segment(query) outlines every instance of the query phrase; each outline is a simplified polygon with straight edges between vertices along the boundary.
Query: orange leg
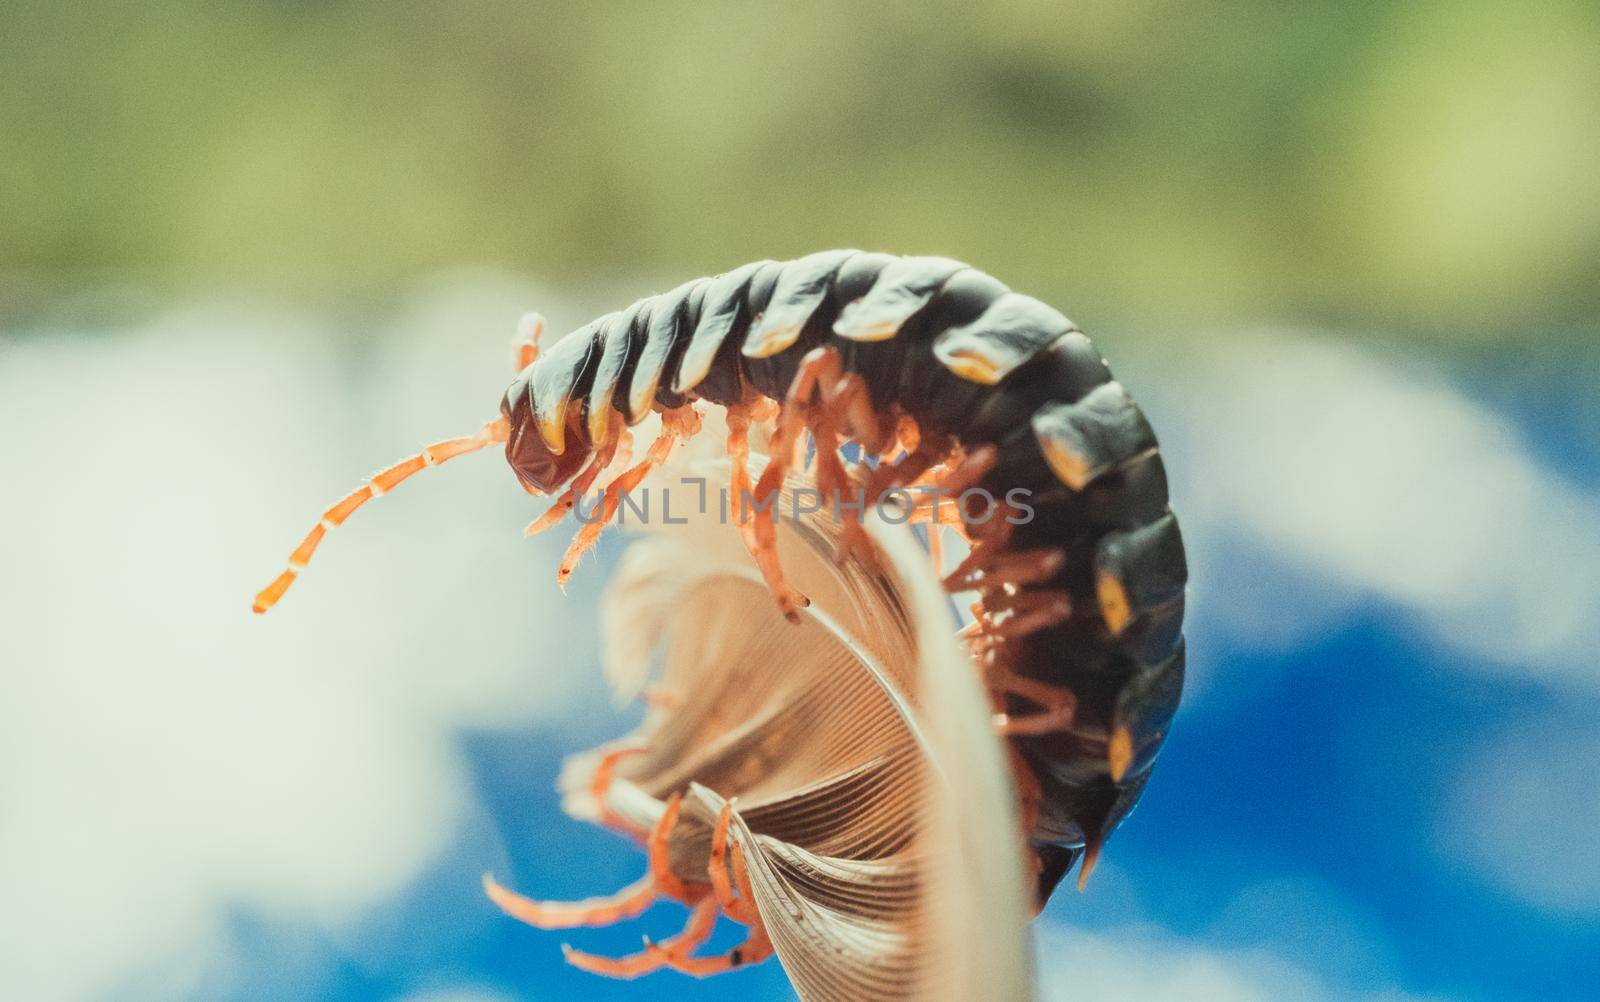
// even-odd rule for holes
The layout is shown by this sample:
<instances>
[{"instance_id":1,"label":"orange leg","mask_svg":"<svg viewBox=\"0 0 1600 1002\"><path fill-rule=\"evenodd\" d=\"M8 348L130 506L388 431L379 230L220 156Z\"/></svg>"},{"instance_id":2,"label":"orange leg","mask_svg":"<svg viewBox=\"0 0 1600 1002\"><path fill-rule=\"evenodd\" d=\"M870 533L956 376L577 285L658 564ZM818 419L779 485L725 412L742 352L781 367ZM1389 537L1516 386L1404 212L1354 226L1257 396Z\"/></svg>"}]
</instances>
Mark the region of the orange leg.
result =
<instances>
[{"instance_id":1,"label":"orange leg","mask_svg":"<svg viewBox=\"0 0 1600 1002\"><path fill-rule=\"evenodd\" d=\"M1041 548L1012 551L999 550L991 546L979 545L958 568L943 580L944 588L953 592L972 590L991 591L1006 585L1029 585L1048 580L1057 574L1065 563L1065 552L1058 548Z\"/></svg>"},{"instance_id":2,"label":"orange leg","mask_svg":"<svg viewBox=\"0 0 1600 1002\"><path fill-rule=\"evenodd\" d=\"M598 763L590 784L590 793L597 806L597 823L602 826L644 841L650 833L610 810L607 797L617 765L623 758L643 753L646 749L640 745L628 745L608 751Z\"/></svg>"},{"instance_id":3,"label":"orange leg","mask_svg":"<svg viewBox=\"0 0 1600 1002\"><path fill-rule=\"evenodd\" d=\"M896 488L905 488L912 500L912 508L906 520L907 524L926 524L929 556L936 578L943 575L943 563L941 526L950 526L965 536L964 524L955 499L944 496L943 491L931 495L917 489L925 485L922 479L932 466L935 456L932 450L925 450L920 447L920 433L910 416L901 416L898 434L900 442L907 443L908 451L894 463L883 462L867 477L866 496L875 499Z\"/></svg>"},{"instance_id":4,"label":"orange leg","mask_svg":"<svg viewBox=\"0 0 1600 1002\"><path fill-rule=\"evenodd\" d=\"M275 605L306 566L329 530L341 524L368 500L386 493L422 469L439 465L455 457L480 450L492 444L505 442L509 434L509 422L503 417L487 424L475 435L442 441L429 446L419 453L380 472L325 512L289 558L287 568L254 598L253 611L262 614Z\"/></svg>"},{"instance_id":5,"label":"orange leg","mask_svg":"<svg viewBox=\"0 0 1600 1002\"><path fill-rule=\"evenodd\" d=\"M993 445L985 445L964 455L952 465L944 465L929 482L936 484L948 494L957 496L980 481L993 467L997 458L997 451Z\"/></svg>"},{"instance_id":6,"label":"orange leg","mask_svg":"<svg viewBox=\"0 0 1600 1002\"><path fill-rule=\"evenodd\" d=\"M717 914L716 902L707 897L693 906L683 930L658 944L646 938L643 952L617 958L600 956L576 950L564 943L562 947L564 957L570 965L591 973L618 979L631 979L653 972L671 964L676 957L685 957L709 938L714 928Z\"/></svg>"},{"instance_id":7,"label":"orange leg","mask_svg":"<svg viewBox=\"0 0 1600 1002\"><path fill-rule=\"evenodd\" d=\"M1071 614L1071 599L1065 591L1055 590L992 594L984 597L984 612L988 629L996 636L1003 639L1015 639L1065 621Z\"/></svg>"},{"instance_id":8,"label":"orange leg","mask_svg":"<svg viewBox=\"0 0 1600 1002\"><path fill-rule=\"evenodd\" d=\"M812 414L811 427L817 446L818 480L825 498L851 489L873 505L889 490L916 478L933 458L921 448L917 428L891 411L880 416L875 413L865 384L859 375L844 372L837 352L829 348L818 358L816 387L821 406ZM902 430L911 436L914 450L894 464L882 464L859 480L846 474L835 445L837 433L843 432L860 444L864 452L878 455L898 441ZM862 512L840 505L839 510L844 529L837 558L841 561L852 551L871 567L878 563L877 553L861 527Z\"/></svg>"},{"instance_id":9,"label":"orange leg","mask_svg":"<svg viewBox=\"0 0 1600 1002\"><path fill-rule=\"evenodd\" d=\"M573 902L543 902L530 899L504 887L487 874L483 878L484 890L490 899L507 915L534 927L547 930L610 925L642 914L658 899L654 880L647 875L616 894Z\"/></svg>"},{"instance_id":10,"label":"orange leg","mask_svg":"<svg viewBox=\"0 0 1600 1002\"><path fill-rule=\"evenodd\" d=\"M911 506L905 520L909 524L921 524L936 519L965 532L954 498L926 490L930 480L929 471L937 457L933 447L924 448L920 446L916 449L902 456L894 463L882 462L865 477L865 496L875 503L894 490L903 488Z\"/></svg>"},{"instance_id":11,"label":"orange leg","mask_svg":"<svg viewBox=\"0 0 1600 1002\"><path fill-rule=\"evenodd\" d=\"M910 487L913 498L918 496L914 488L925 485L926 476L936 457L932 452L920 448L907 453L896 462L880 464L873 472L868 481L869 496L875 496L896 487ZM953 499L945 498L941 507L954 507ZM928 496L923 492L922 497Z\"/></svg>"},{"instance_id":12,"label":"orange leg","mask_svg":"<svg viewBox=\"0 0 1600 1002\"><path fill-rule=\"evenodd\" d=\"M679 884L688 896L681 898L693 906L681 932L658 943L646 939L644 952L618 958L602 957L562 947L568 963L592 973L628 980L666 967L700 978L762 961L773 953L773 946L753 904L754 898L741 845L730 842L729 834L734 805L725 803L713 833L711 859L708 867L712 894L706 894L704 886ZM691 954L711 936L719 908L735 920L751 926L751 932L740 945L720 956L697 958ZM652 841L651 876L656 892L665 894L662 878L665 871L665 832L676 819L679 797L673 797Z\"/></svg>"},{"instance_id":13,"label":"orange leg","mask_svg":"<svg viewBox=\"0 0 1600 1002\"><path fill-rule=\"evenodd\" d=\"M736 467L732 503L745 543L783 615L791 621L798 621L798 610L809 605L809 599L786 583L779 560L776 541L776 508L782 485L804 427L802 423L804 404L795 392L806 372L803 365L777 418L777 426L769 446L769 459L752 493L742 484L747 483L743 460L748 454L747 421L741 416L738 427L730 430L730 448ZM751 503L766 509L759 513L751 510Z\"/></svg>"},{"instance_id":14,"label":"orange leg","mask_svg":"<svg viewBox=\"0 0 1600 1002\"><path fill-rule=\"evenodd\" d=\"M753 495L757 505L775 505L804 430L820 417L825 430L817 436L820 478L831 479L841 489L849 483L838 463L830 415L837 415L869 452L883 447L885 436L881 422L873 414L864 383L857 375L845 373L836 348L816 348L803 358L777 416L777 427L771 440L769 460L759 479ZM775 509L754 515L747 544L782 613L793 622L798 619L798 609L810 603L786 583L777 557ZM734 497L742 527L747 514L743 495ZM823 415L812 412L812 397L820 397ZM830 496L830 489L823 487L824 497Z\"/></svg>"},{"instance_id":15,"label":"orange leg","mask_svg":"<svg viewBox=\"0 0 1600 1002\"><path fill-rule=\"evenodd\" d=\"M866 496L876 500L895 488L905 488L913 504L906 520L907 524L926 524L929 558L937 577L943 575L943 562L941 525L953 528L966 538L965 525L955 497L948 496L945 488L938 486L938 493L930 494L924 488L937 485L945 469L933 465L938 453L934 448L922 448L919 430L910 416L901 416L898 437L908 450L894 463L883 462L867 477Z\"/></svg>"},{"instance_id":16,"label":"orange leg","mask_svg":"<svg viewBox=\"0 0 1600 1002\"><path fill-rule=\"evenodd\" d=\"M810 459L810 469L822 494L831 501L836 499L851 502L855 500L853 488L838 451L838 427L833 417L824 406L811 406L806 413L805 426L811 436L814 452ZM841 516L846 510L851 515L857 515L852 507L840 511ZM852 520L845 518L846 525Z\"/></svg>"},{"instance_id":17,"label":"orange leg","mask_svg":"<svg viewBox=\"0 0 1600 1002\"><path fill-rule=\"evenodd\" d=\"M999 555L1003 553L1003 547L998 547L983 541L978 541L973 544L966 557L943 580L942 585L950 592L974 589L978 582L986 582L989 570Z\"/></svg>"},{"instance_id":18,"label":"orange leg","mask_svg":"<svg viewBox=\"0 0 1600 1002\"><path fill-rule=\"evenodd\" d=\"M933 551L939 528L952 528L965 537L965 525L962 521L962 514L951 498L915 498L906 521L907 525L926 525L928 529L928 551ZM937 559L933 563L934 570L939 570L939 576L945 575Z\"/></svg>"},{"instance_id":19,"label":"orange leg","mask_svg":"<svg viewBox=\"0 0 1600 1002\"><path fill-rule=\"evenodd\" d=\"M485 877L488 893L508 914L544 928L566 928L607 923L638 914L660 897L674 897L692 906L682 931L659 943L646 939L643 952L619 958L602 957L562 946L566 960L583 971L628 980L667 967L700 978L765 960L774 950L753 903L754 896L741 846L728 838L734 805L726 802L713 832L709 869L710 886L685 883L670 872L667 859L667 837L681 810L681 795L673 795L650 837L650 873L635 885L612 897L567 905L541 904L515 895ZM736 920L752 927L744 942L722 956L697 958L690 955L711 936L720 909Z\"/></svg>"},{"instance_id":20,"label":"orange leg","mask_svg":"<svg viewBox=\"0 0 1600 1002\"><path fill-rule=\"evenodd\" d=\"M969 524L964 521L956 527L972 545L968 554L944 580L946 590L959 591L975 587L985 593L998 589L1006 583L1003 579L989 573L992 567L1006 560L1014 527L997 514L981 524ZM1042 551L1018 551L1022 555L1009 570L1015 573L1023 573L1043 557ZM966 584L970 579L982 584Z\"/></svg>"},{"instance_id":21,"label":"orange leg","mask_svg":"<svg viewBox=\"0 0 1600 1002\"><path fill-rule=\"evenodd\" d=\"M876 496L869 493L847 474L837 450L837 432L832 417L825 408L815 411L811 425L816 447L816 474L818 486L824 497L834 502L841 522L842 533L835 555L836 562L843 563L853 552L868 569L876 570L879 565L878 553L860 523L864 512L853 506L859 501L864 505L876 503Z\"/></svg>"},{"instance_id":22,"label":"orange leg","mask_svg":"<svg viewBox=\"0 0 1600 1002\"><path fill-rule=\"evenodd\" d=\"M540 902L510 891L486 874L483 879L485 893L509 916L541 929L564 929L585 926L609 925L642 914L658 897L658 886L653 874L648 872L644 877L615 894L572 902ZM626 830L632 827L614 815L609 819L605 804L605 790L610 784L616 763L623 757L641 752L642 748L628 747L614 750L602 758L592 782L592 791L600 805L601 824Z\"/></svg>"},{"instance_id":23,"label":"orange leg","mask_svg":"<svg viewBox=\"0 0 1600 1002\"><path fill-rule=\"evenodd\" d=\"M792 622L799 622L799 609L810 605L808 598L788 584L781 567L776 541L776 511L768 511L762 514L740 512L740 520L749 517L749 533L746 543L768 588L772 593L781 613ZM754 496L759 504L777 505L784 469L774 457L769 463L756 485ZM733 503L742 508L746 501L741 497Z\"/></svg>"},{"instance_id":24,"label":"orange leg","mask_svg":"<svg viewBox=\"0 0 1600 1002\"><path fill-rule=\"evenodd\" d=\"M876 455L891 441L895 428L891 425L886 426L886 418L878 416L872 407L871 398L864 381L858 374L842 374L836 381L821 385L823 406L837 417L841 428L860 445L865 453Z\"/></svg>"},{"instance_id":25,"label":"orange leg","mask_svg":"<svg viewBox=\"0 0 1600 1002\"><path fill-rule=\"evenodd\" d=\"M689 957L686 952L666 958L665 963L674 970L697 977L706 977L763 961L773 954L773 946L757 911L742 848L737 842L728 847L728 830L732 815L732 804L728 802L724 807L713 835L711 875L717 898L730 917L751 927L750 932L742 943L723 955L703 958ZM733 898L733 889L727 877L726 856L731 848L734 881L738 886L738 898Z\"/></svg>"},{"instance_id":26,"label":"orange leg","mask_svg":"<svg viewBox=\"0 0 1600 1002\"><path fill-rule=\"evenodd\" d=\"M636 488L653 468L666 461L674 446L697 431L700 423L699 415L687 407L662 414L662 430L648 451L644 460L620 475L607 486L594 517L583 525L564 554L557 575L558 584L564 586L582 555L592 547L603 529L615 515L622 496Z\"/></svg>"},{"instance_id":27,"label":"orange leg","mask_svg":"<svg viewBox=\"0 0 1600 1002\"><path fill-rule=\"evenodd\" d=\"M744 502L745 496L751 489L748 469L749 447L749 430L752 419L747 406L742 403L727 408L726 419L729 430L727 449L730 459L730 489L734 517L742 537L754 555L753 535L750 525L749 510Z\"/></svg>"},{"instance_id":28,"label":"orange leg","mask_svg":"<svg viewBox=\"0 0 1600 1002\"><path fill-rule=\"evenodd\" d=\"M668 837L678 817L681 798L675 795L650 834L650 866L646 876L616 894L574 902L543 902L532 900L505 888L488 875L484 875L484 888L489 897L509 916L541 929L560 929L607 925L639 915L658 899L667 897L694 903L706 897L707 888L702 885L687 885L666 868Z\"/></svg>"},{"instance_id":29,"label":"orange leg","mask_svg":"<svg viewBox=\"0 0 1600 1002\"><path fill-rule=\"evenodd\" d=\"M982 675L986 677L998 671L1007 651L1006 641L995 632L992 622L986 613L982 599L969 605L969 611L975 619L957 634L958 639L966 641L969 655Z\"/></svg>"},{"instance_id":30,"label":"orange leg","mask_svg":"<svg viewBox=\"0 0 1600 1002\"><path fill-rule=\"evenodd\" d=\"M1036 735L1063 730L1070 726L1076 710L1076 697L1071 691L1007 672L992 682L999 691L1019 695L1041 707L1040 712L1014 716L1003 713L996 714L995 724L1003 736Z\"/></svg>"},{"instance_id":31,"label":"orange leg","mask_svg":"<svg viewBox=\"0 0 1600 1002\"><path fill-rule=\"evenodd\" d=\"M811 382L824 409L835 418L839 428L860 444L866 453L876 454L885 449L897 427L888 423L888 418L879 416L873 411L870 395L862 378L857 374L845 372L837 349L828 347L813 350L802 364L802 372L809 363L814 374ZM809 399L812 387L805 387L800 399ZM797 372L796 383L802 377Z\"/></svg>"},{"instance_id":32,"label":"orange leg","mask_svg":"<svg viewBox=\"0 0 1600 1002\"><path fill-rule=\"evenodd\" d=\"M631 433L625 428L619 414L616 423L617 429L610 442L600 449L587 467L573 480L553 505L542 516L525 527L524 534L531 537L559 523L570 513L577 502L601 474L617 467L625 467L631 457L632 451Z\"/></svg>"},{"instance_id":33,"label":"orange leg","mask_svg":"<svg viewBox=\"0 0 1600 1002\"><path fill-rule=\"evenodd\" d=\"M748 407L744 404L736 404L726 408L726 420L729 430L727 449L730 459L730 486L736 519L742 534L748 522L746 508L741 502L745 493L749 491L748 459L749 455L749 430L752 419Z\"/></svg>"},{"instance_id":34,"label":"orange leg","mask_svg":"<svg viewBox=\"0 0 1600 1002\"><path fill-rule=\"evenodd\" d=\"M958 507L954 499L941 497L918 498L913 495L914 505L907 520L908 524L927 524L931 526L938 525L961 530L964 524Z\"/></svg>"},{"instance_id":35,"label":"orange leg","mask_svg":"<svg viewBox=\"0 0 1600 1002\"><path fill-rule=\"evenodd\" d=\"M770 539L761 524L766 521L768 529L775 529L770 523L773 513L757 514L752 507L767 505L766 499L776 497L769 491L752 493L748 471L749 441L748 436L754 408L746 403L728 408L727 417L729 428L728 449L731 465L730 488L733 511L742 539L785 615L792 620L796 618L798 609L808 604L808 599L786 583L779 567L774 533Z\"/></svg>"},{"instance_id":36,"label":"orange leg","mask_svg":"<svg viewBox=\"0 0 1600 1002\"><path fill-rule=\"evenodd\" d=\"M519 324L519 328L513 343L516 371L520 373L535 361L540 353L540 342L546 329L545 319L535 311L525 315Z\"/></svg>"},{"instance_id":37,"label":"orange leg","mask_svg":"<svg viewBox=\"0 0 1600 1002\"><path fill-rule=\"evenodd\" d=\"M686 956L669 957L665 962L671 969L696 977L712 976L766 960L774 953L773 946L763 926L753 929L743 943L720 956L698 958Z\"/></svg>"},{"instance_id":38,"label":"orange leg","mask_svg":"<svg viewBox=\"0 0 1600 1002\"><path fill-rule=\"evenodd\" d=\"M646 940L646 950L652 953L660 951L670 956L686 956L708 939L713 931L718 913L717 901L710 897L704 897L694 905L683 929L676 935L658 943Z\"/></svg>"},{"instance_id":39,"label":"orange leg","mask_svg":"<svg viewBox=\"0 0 1600 1002\"><path fill-rule=\"evenodd\" d=\"M557 583L563 587L570 577L582 555L592 547L605 527L615 515L622 496L636 487L653 468L654 464L647 460L629 469L608 485L598 506L598 512L579 530L563 555L557 574Z\"/></svg>"},{"instance_id":40,"label":"orange leg","mask_svg":"<svg viewBox=\"0 0 1600 1002\"><path fill-rule=\"evenodd\" d=\"M985 523L968 525L959 503L960 494L975 484L993 468L996 452L992 446L985 446L965 454L958 453L955 459L935 464L939 451L937 444L926 442L893 467L879 467L869 490L879 493L904 484L911 493L916 504L910 521L914 524L935 521L955 529L968 540L991 536L996 522L1008 529L1005 518L1010 508L996 508ZM928 489L935 491L930 497Z\"/></svg>"},{"instance_id":41,"label":"orange leg","mask_svg":"<svg viewBox=\"0 0 1600 1002\"><path fill-rule=\"evenodd\" d=\"M666 808L652 833L648 846L650 872L660 892L668 897L687 902L696 901L705 896L709 889L707 885L687 883L671 871L668 837L680 814L682 798L681 793L674 793L667 802Z\"/></svg>"},{"instance_id":42,"label":"orange leg","mask_svg":"<svg viewBox=\"0 0 1600 1002\"><path fill-rule=\"evenodd\" d=\"M708 869L714 895L725 913L735 920L751 926L759 920L750 898L737 896L730 874L730 865L728 861L728 835L735 806L731 800L725 802L713 832L711 851Z\"/></svg>"},{"instance_id":43,"label":"orange leg","mask_svg":"<svg viewBox=\"0 0 1600 1002\"><path fill-rule=\"evenodd\" d=\"M964 642L970 642L977 639L983 635L983 625L981 620L974 620L956 632L956 640Z\"/></svg>"},{"instance_id":44,"label":"orange leg","mask_svg":"<svg viewBox=\"0 0 1600 1002\"><path fill-rule=\"evenodd\" d=\"M694 905L689 920L679 934L657 945L646 940L644 952L620 958L609 958L586 953L563 944L563 952L568 963L592 973L618 978L632 978L660 968L674 955L686 955L710 937L717 914L717 902L708 892L707 885L686 883L670 870L668 837L680 814L682 797L675 793L667 803L666 808L651 835L648 848L649 870L646 880L650 882L653 896L670 898Z\"/></svg>"},{"instance_id":45,"label":"orange leg","mask_svg":"<svg viewBox=\"0 0 1600 1002\"><path fill-rule=\"evenodd\" d=\"M779 401L763 396L757 396L754 400L747 403L747 407L752 421L763 422L775 420L779 414L780 406Z\"/></svg>"}]
</instances>

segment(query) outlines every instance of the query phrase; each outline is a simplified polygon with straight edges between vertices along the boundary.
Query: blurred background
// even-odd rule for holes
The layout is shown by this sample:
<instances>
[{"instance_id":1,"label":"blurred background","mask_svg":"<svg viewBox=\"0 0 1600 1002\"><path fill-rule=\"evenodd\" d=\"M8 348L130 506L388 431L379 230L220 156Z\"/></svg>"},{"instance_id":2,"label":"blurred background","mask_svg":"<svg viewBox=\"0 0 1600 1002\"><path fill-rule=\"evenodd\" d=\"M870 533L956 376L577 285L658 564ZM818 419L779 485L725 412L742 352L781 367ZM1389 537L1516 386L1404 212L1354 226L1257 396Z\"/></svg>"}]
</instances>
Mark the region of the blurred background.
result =
<instances>
[{"instance_id":1,"label":"blurred background","mask_svg":"<svg viewBox=\"0 0 1600 1002\"><path fill-rule=\"evenodd\" d=\"M1041 992L1050 999L1579 999L1600 983L1600 333L1600 10L1591 2L1266 3L686 4L43 3L13 0L0 13L0 893L0 995L20 999L589 999L793 997L776 963L699 984L671 973L625 985L565 968L558 943L623 953L682 921L668 906L621 930L542 935L502 919L479 895L482 871L544 898L603 894L636 878L644 860L624 842L561 817L552 787L561 756L623 732L634 717L611 706L596 666L594 601L623 541L609 534L563 596L551 580L563 539L519 535L537 511L496 459L464 460L361 512L269 619L246 606L324 505L376 467L491 418L510 372L509 340L522 310L540 308L563 331L645 293L752 260L841 246L955 256L1059 306L1095 338L1161 432L1192 560L1191 687L1153 783L1084 894L1060 893L1037 923Z\"/></svg>"}]
</instances>

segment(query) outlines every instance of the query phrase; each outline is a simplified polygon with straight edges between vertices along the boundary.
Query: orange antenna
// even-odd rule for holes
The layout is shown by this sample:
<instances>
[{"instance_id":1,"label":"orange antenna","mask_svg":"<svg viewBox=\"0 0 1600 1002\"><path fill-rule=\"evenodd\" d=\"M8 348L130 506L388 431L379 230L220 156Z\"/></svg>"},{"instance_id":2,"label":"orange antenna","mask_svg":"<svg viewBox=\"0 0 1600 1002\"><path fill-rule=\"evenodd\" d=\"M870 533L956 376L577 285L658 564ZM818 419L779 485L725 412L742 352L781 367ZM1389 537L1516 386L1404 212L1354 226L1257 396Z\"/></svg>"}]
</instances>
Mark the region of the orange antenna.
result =
<instances>
[{"instance_id":1,"label":"orange antenna","mask_svg":"<svg viewBox=\"0 0 1600 1002\"><path fill-rule=\"evenodd\" d=\"M435 466L455 457L480 450L490 445L507 441L509 434L509 421L503 417L486 424L475 435L442 441L429 446L417 454L375 474L366 484L352 492L325 512L288 559L287 568L270 584L256 595L252 609L256 613L263 613L275 605L306 566L328 531L341 524L365 502L387 492L422 469Z\"/></svg>"}]
</instances>

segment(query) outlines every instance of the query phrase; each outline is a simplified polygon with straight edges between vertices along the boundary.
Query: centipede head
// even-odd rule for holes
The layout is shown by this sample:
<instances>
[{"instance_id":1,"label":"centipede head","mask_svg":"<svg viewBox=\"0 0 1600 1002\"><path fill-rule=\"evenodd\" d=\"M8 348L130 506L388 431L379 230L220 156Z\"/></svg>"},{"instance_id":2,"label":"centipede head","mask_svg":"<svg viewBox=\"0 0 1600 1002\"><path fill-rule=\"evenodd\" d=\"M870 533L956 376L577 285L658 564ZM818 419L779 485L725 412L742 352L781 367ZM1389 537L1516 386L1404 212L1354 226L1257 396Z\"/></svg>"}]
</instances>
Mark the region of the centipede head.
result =
<instances>
[{"instance_id":1,"label":"centipede head","mask_svg":"<svg viewBox=\"0 0 1600 1002\"><path fill-rule=\"evenodd\" d=\"M564 448L558 453L553 450L538 426L529 389L529 378L526 374L512 383L501 402L501 413L509 421L510 429L506 445L506 459L527 491L538 494L551 493L576 475L593 452L586 430L577 416L577 408L571 408L565 425Z\"/></svg>"}]
</instances>

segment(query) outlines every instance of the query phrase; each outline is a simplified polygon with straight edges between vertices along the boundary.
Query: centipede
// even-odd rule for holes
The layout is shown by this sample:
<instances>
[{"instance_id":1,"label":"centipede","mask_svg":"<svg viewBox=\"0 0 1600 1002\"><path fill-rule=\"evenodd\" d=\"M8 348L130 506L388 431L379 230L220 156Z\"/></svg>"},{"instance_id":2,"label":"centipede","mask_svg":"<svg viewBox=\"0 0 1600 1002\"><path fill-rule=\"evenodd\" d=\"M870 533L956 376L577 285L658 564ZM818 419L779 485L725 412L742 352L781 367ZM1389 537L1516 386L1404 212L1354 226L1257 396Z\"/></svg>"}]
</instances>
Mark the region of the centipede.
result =
<instances>
[{"instance_id":1,"label":"centipede","mask_svg":"<svg viewBox=\"0 0 1600 1002\"><path fill-rule=\"evenodd\" d=\"M598 499L561 559L556 578L564 584L625 499L719 408L726 427L729 497L769 497L798 471L833 499L908 494L942 588L969 616L954 639L971 661L1011 770L1028 890L1039 910L1075 865L1082 888L1112 833L1141 798L1180 701L1184 672L1185 553L1161 455L1150 423L1088 337L1060 312L971 266L942 257L832 250L785 261L762 260L646 297L584 325L542 349L545 322L536 314L523 319L516 340L516 373L493 419L468 436L441 441L378 473L326 511L252 606L260 614L274 606L302 573L326 535L367 502L429 466L498 445L525 491L555 500L526 530L535 534L559 525L591 491ZM537 927L562 929L621 921L667 897L691 907L685 931L629 958L602 958L568 950L568 961L600 974L630 977L667 967L700 977L758 962L775 949L752 899L747 851L759 833L729 799L706 801L693 865L686 865L672 834L696 790L663 787L656 823L646 826L607 807L606 792L641 749L617 746L591 761L581 782L596 797L598 820L642 842L650 870L637 884L609 897L571 903L535 902L486 877L488 895L507 913ZM799 627L810 598L790 581L777 545L776 520L741 508L732 524L779 615ZM836 558L870 570L876 559L858 506L841 504ZM694 956L720 913L751 927L746 942L720 957ZM942 567L941 537L954 533L967 548L955 567ZM634 432L649 420L654 438L635 456ZM752 434L759 429L765 445L752 471Z\"/></svg>"}]
</instances>

